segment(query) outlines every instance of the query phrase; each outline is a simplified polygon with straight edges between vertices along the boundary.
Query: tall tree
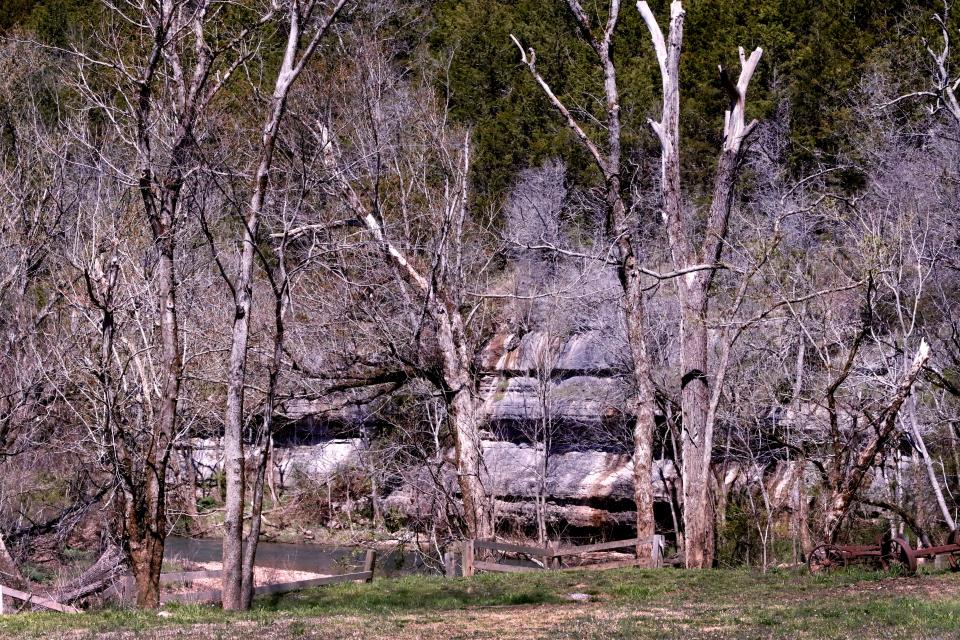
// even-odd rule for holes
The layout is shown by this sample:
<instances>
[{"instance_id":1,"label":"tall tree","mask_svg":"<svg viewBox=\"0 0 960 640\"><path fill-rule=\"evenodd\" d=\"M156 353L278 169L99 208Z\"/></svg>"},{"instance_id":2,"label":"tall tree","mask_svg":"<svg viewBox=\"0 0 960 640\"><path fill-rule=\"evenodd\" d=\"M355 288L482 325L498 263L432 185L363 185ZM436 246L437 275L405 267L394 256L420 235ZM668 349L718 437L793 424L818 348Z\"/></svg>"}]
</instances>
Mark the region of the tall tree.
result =
<instances>
[{"instance_id":1,"label":"tall tree","mask_svg":"<svg viewBox=\"0 0 960 640\"><path fill-rule=\"evenodd\" d=\"M611 222L624 298L624 312L633 360L636 395L633 411L636 422L634 437L634 475L638 537L645 539L653 535L651 473L655 419L655 405L645 325L643 276L675 280L680 304L681 386L685 550L687 567L709 567L713 561L713 514L710 487L710 461L712 446L712 420L708 418L710 399L708 388L708 293L721 256L743 142L756 123L745 124L745 94L762 52L758 48L747 60L741 48L742 71L736 84L720 69L731 102L725 116L724 141L715 177L713 198L699 248L695 250L692 223L683 203L680 169L680 54L682 45L684 12L680 2L672 2L670 29L666 40L648 5L641 1L637 6L650 31L662 79L663 101L661 122L650 122L661 145L662 217L670 244L673 272L664 275L642 267L637 258L635 234L640 221L627 216L621 176L620 101L611 47L620 9L618 0L609 3L607 21L600 37L594 36L590 19L576 0L567 1L583 38L595 52L603 70L606 111L606 148L603 152L536 70L534 51L526 52L513 38L533 76L604 175L608 217ZM641 557L649 557L649 544L637 550Z\"/></svg>"},{"instance_id":2,"label":"tall tree","mask_svg":"<svg viewBox=\"0 0 960 640\"><path fill-rule=\"evenodd\" d=\"M122 26L113 26L96 44L99 54L77 53L79 89L92 108L105 115L105 119L115 130L115 139L129 146L131 171L123 178L136 185L143 216L153 241L144 260L154 265L155 294L152 302L156 306L159 329L159 402L154 424L149 426L149 435L132 450L122 445L125 438L115 438L110 449L123 493L123 535L128 544L137 586L137 604L147 609L159 606L159 578L168 526L166 506L168 465L178 429L178 411L183 365L178 303L178 233L186 218L184 192L199 163L198 136L211 103L249 56L242 48L249 34L263 25L262 15L246 16L248 25L233 32L211 34L225 4L214 0L165 0L161 2L145 1L110 6ZM112 360L113 335L110 302L114 267L108 266L99 288L90 286L91 297L103 313L102 363L106 368ZM107 432L133 426L112 423L109 410L104 416ZM103 376L106 407L110 405L111 381ZM135 28L137 46L129 53L129 28ZM115 88L115 94L101 91L102 81ZM118 159L113 167L126 167L127 159ZM113 246L119 246L123 238L114 237Z\"/></svg>"},{"instance_id":3,"label":"tall tree","mask_svg":"<svg viewBox=\"0 0 960 640\"><path fill-rule=\"evenodd\" d=\"M347 1L339 0L329 8L318 0L289 0L285 5L287 41L265 117L250 198L242 228L242 249L236 276L230 284L234 307L224 423L224 442L226 491L223 545L223 605L225 609L247 609L250 605L253 587L252 575L257 540L247 539L248 561L244 561L243 540L245 492L245 459L243 437L244 415L244 394L251 308L253 270L261 218L269 187L269 180L278 136L292 88L313 56L321 41ZM250 513L252 519L259 520L260 513Z\"/></svg>"},{"instance_id":4,"label":"tall tree","mask_svg":"<svg viewBox=\"0 0 960 640\"><path fill-rule=\"evenodd\" d=\"M568 0L569 9L575 18L581 35L595 53L603 71L606 118L606 140L602 146L594 141L537 70L535 51L525 51L516 38L511 36L520 50L522 59L539 85L593 159L604 178L606 215L612 236L615 240L613 251L617 263L619 279L624 294L622 307L633 365L633 379L635 391L629 410L635 420L633 436L633 466L637 537L641 539L636 551L641 562L649 562L652 555L651 541L654 534L653 492L651 479L656 406L645 326L644 271L639 264L635 236L638 221L628 214L622 186L620 101L616 70L612 56L613 39L619 17L620 3L616 0L610 1L607 21L599 38L594 35L590 19L577 0Z\"/></svg>"},{"instance_id":5,"label":"tall tree","mask_svg":"<svg viewBox=\"0 0 960 640\"><path fill-rule=\"evenodd\" d=\"M661 170L662 214L670 246L670 254L675 272L685 274L676 281L681 318L679 330L680 345L684 515L685 559L687 568L708 568L714 562L714 523L711 464L713 449L715 413L711 411L711 395L709 386L712 382L708 323L711 288L724 247L744 141L755 127L756 121L746 122L746 93L763 51L758 47L748 58L740 48L741 71L736 83L721 66L719 75L731 102L725 113L722 146L716 169L712 196L704 228L698 235L683 199L680 154L680 59L683 40L684 10L680 1L671 2L669 31L665 37L647 3L640 1L637 6L650 32L659 65L662 82L662 114L659 122L649 122L661 145Z\"/></svg>"}]
</instances>

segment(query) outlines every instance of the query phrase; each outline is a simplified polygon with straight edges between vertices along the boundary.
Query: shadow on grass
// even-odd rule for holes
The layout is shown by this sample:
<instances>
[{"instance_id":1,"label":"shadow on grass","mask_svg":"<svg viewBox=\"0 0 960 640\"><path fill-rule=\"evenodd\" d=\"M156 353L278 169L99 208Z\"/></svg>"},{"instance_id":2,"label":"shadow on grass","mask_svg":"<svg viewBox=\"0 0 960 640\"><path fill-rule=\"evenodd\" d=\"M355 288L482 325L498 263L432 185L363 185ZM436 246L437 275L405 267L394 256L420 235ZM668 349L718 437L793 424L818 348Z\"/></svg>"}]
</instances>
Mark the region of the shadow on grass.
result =
<instances>
[{"instance_id":1,"label":"shadow on grass","mask_svg":"<svg viewBox=\"0 0 960 640\"><path fill-rule=\"evenodd\" d=\"M557 591L555 581L518 580L500 576L483 575L470 579L453 579L410 577L379 581L373 584L346 584L331 588L316 588L294 594L274 595L257 599L255 609L267 611L283 611L304 614L352 613L356 614L397 612L419 610L446 610L470 607L543 604L562 602L566 600Z\"/></svg>"}]
</instances>

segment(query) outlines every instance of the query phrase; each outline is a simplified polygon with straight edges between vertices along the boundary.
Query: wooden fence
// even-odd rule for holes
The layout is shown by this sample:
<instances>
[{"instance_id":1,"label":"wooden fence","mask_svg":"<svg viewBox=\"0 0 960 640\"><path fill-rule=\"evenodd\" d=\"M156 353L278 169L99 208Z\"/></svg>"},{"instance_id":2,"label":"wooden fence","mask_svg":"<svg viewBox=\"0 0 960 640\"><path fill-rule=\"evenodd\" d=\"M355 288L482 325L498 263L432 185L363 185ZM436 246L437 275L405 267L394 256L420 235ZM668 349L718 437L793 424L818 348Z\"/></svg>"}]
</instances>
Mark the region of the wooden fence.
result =
<instances>
[{"instance_id":1,"label":"wooden fence","mask_svg":"<svg viewBox=\"0 0 960 640\"><path fill-rule=\"evenodd\" d=\"M462 576L472 576L477 571L517 573L564 569L562 560L563 556L576 556L594 552L631 548L635 548L644 541L639 538L621 540L580 546L568 545L562 546L556 543L548 543L545 547L499 542L492 540L468 540L464 542L462 554ZM526 556L528 560L538 559L540 563L511 564L475 559L477 549L489 550ZM639 560L635 557L629 559L580 565L565 568L580 570L599 570L633 566L637 566ZM662 567L662 554L663 536L655 535L649 541L652 546L653 567ZM455 575L454 554L445 555L446 574L449 578Z\"/></svg>"},{"instance_id":2,"label":"wooden fence","mask_svg":"<svg viewBox=\"0 0 960 640\"><path fill-rule=\"evenodd\" d=\"M39 606L49 610L59 611L65 613L80 613L80 610L71 606L62 604L51 599L41 596L22 591L6 586L0 585L0 615L5 614L4 605L4 598L7 597L24 602L26 606Z\"/></svg>"}]
</instances>

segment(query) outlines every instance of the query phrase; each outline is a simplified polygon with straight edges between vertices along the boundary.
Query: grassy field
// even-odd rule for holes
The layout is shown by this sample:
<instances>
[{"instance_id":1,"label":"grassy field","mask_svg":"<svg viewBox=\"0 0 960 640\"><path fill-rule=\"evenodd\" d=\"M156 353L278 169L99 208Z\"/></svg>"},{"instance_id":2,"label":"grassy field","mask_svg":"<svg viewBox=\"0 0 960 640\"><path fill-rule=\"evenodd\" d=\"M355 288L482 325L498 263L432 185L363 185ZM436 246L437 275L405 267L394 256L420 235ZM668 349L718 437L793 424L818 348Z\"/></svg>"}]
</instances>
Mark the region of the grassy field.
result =
<instances>
[{"instance_id":1,"label":"grassy field","mask_svg":"<svg viewBox=\"0 0 960 640\"><path fill-rule=\"evenodd\" d=\"M362 584L344 584L258 600L252 612L228 615L214 607L181 606L164 608L170 616L119 610L70 616L58 614L27 614L0 618L0 637L111 638L377 638L505 638L594 639L684 638L854 638L960 638L960 574L931 574L908 578L853 571L821 576L782 572L763 575L742 571L621 570L598 573L559 572L515 575L483 575L468 579L413 577ZM588 602L571 600L574 593L590 595Z\"/></svg>"}]
</instances>

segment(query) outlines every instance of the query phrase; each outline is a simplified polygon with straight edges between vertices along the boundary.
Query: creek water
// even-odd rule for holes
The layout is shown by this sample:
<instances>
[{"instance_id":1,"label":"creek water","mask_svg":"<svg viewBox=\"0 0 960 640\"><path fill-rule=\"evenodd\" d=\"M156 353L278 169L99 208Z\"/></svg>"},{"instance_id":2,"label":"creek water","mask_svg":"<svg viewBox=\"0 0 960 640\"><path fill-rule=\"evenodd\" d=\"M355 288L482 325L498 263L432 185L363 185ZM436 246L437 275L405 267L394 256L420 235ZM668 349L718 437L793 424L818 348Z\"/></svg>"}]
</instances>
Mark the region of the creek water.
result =
<instances>
[{"instance_id":1,"label":"creek water","mask_svg":"<svg viewBox=\"0 0 960 640\"><path fill-rule=\"evenodd\" d=\"M365 549L358 547L328 545L260 542L257 547L256 565L287 570L314 572L324 574L337 574L361 570ZM166 539L165 560L186 560L194 562L220 562L223 542L219 539L199 539L171 536ZM386 577L429 572L418 555L409 551L395 549L388 551L378 551L375 575Z\"/></svg>"}]
</instances>

